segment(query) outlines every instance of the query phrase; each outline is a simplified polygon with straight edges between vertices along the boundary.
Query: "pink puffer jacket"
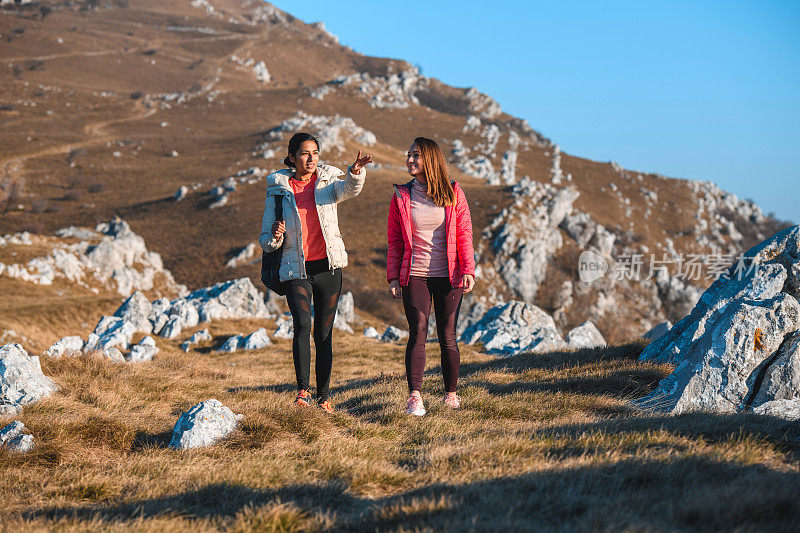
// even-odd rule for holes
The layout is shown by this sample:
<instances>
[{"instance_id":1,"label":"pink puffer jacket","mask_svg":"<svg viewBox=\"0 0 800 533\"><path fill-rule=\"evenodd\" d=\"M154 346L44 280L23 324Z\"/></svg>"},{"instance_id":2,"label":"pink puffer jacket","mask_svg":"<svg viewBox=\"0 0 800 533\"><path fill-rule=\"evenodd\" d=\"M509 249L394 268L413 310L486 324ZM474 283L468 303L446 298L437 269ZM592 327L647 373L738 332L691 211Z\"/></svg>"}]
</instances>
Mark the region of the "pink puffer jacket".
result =
<instances>
[{"instance_id":1,"label":"pink puffer jacket","mask_svg":"<svg viewBox=\"0 0 800 533\"><path fill-rule=\"evenodd\" d=\"M456 181L452 183L456 198L455 206L445 206L446 244L449 276L452 287L461 287L464 275L474 275L475 269L471 218L468 203L463 191ZM397 278L402 286L407 286L409 281L412 252L412 230L410 208L411 201L410 196L412 181L404 185L394 185L395 192L390 202L388 221L387 282Z\"/></svg>"}]
</instances>

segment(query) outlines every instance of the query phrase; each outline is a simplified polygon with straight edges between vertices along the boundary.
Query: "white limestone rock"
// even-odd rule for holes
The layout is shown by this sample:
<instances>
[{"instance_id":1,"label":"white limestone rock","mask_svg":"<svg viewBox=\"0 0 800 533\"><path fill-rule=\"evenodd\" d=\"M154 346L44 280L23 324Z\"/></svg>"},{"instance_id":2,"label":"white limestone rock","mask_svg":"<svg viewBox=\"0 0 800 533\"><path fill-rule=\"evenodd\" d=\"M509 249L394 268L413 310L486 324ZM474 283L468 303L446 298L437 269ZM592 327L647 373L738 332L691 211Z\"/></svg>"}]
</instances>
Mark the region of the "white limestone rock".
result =
<instances>
[{"instance_id":1,"label":"white limestone rock","mask_svg":"<svg viewBox=\"0 0 800 533\"><path fill-rule=\"evenodd\" d=\"M153 325L149 318L153 312L153 306L143 293L136 291L115 311L113 316L121 318L131 323L135 327L135 331L150 334L153 329Z\"/></svg>"},{"instance_id":2,"label":"white limestone rock","mask_svg":"<svg viewBox=\"0 0 800 533\"><path fill-rule=\"evenodd\" d=\"M179 187L173 195L174 201L178 202L184 198L185 198L188 193L189 189L186 185L182 185L184 186Z\"/></svg>"},{"instance_id":3,"label":"white limestone rock","mask_svg":"<svg viewBox=\"0 0 800 533\"><path fill-rule=\"evenodd\" d=\"M396 342L408 338L409 334L408 332L395 327L396 326L389 326L383 334L380 339L383 342Z\"/></svg>"},{"instance_id":4,"label":"white limestone rock","mask_svg":"<svg viewBox=\"0 0 800 533\"><path fill-rule=\"evenodd\" d=\"M235 430L238 422L244 415L235 414L227 407L217 400L212 398L204 402L199 403L183 414L175 424L169 446L175 449L184 450L211 445L223 438Z\"/></svg>"},{"instance_id":5,"label":"white limestone rock","mask_svg":"<svg viewBox=\"0 0 800 533\"><path fill-rule=\"evenodd\" d=\"M787 336L776 354L774 359L765 370L762 382L752 401L751 405L757 407L767 403L779 400L789 400L800 399L800 331L795 331Z\"/></svg>"},{"instance_id":6,"label":"white limestone rock","mask_svg":"<svg viewBox=\"0 0 800 533\"><path fill-rule=\"evenodd\" d=\"M114 346L119 347L123 350L127 349L133 335L137 332L137 328L135 324L123 318L115 316L104 316L98 323L94 330L89 336L84 346L84 352L97 351L101 351Z\"/></svg>"},{"instance_id":7,"label":"white limestone rock","mask_svg":"<svg viewBox=\"0 0 800 533\"><path fill-rule=\"evenodd\" d=\"M643 338L652 341L661 337L667 333L672 327L672 323L670 321L666 321L658 324L652 328L642 335Z\"/></svg>"},{"instance_id":8,"label":"white limestone rock","mask_svg":"<svg viewBox=\"0 0 800 533\"><path fill-rule=\"evenodd\" d=\"M352 292L349 291L340 297L338 304L334 322L334 327L340 330L353 333L350 323L356 322L358 319L355 312L354 298Z\"/></svg>"},{"instance_id":9,"label":"white limestone rock","mask_svg":"<svg viewBox=\"0 0 800 533\"><path fill-rule=\"evenodd\" d=\"M122 363L126 361L124 356L122 352L116 347L112 347L114 346L96 352L97 356L108 360L113 362Z\"/></svg>"},{"instance_id":10,"label":"white limestone rock","mask_svg":"<svg viewBox=\"0 0 800 533\"><path fill-rule=\"evenodd\" d=\"M680 352L681 360L674 372L660 382L655 391L634 403L640 407L676 414L692 411L710 411L720 413L736 412L744 408L757 379L759 367L777 350L786 335L800 328L800 304L794 297L781 293L768 300L737 299L707 319L697 337Z\"/></svg>"},{"instance_id":11,"label":"white limestone rock","mask_svg":"<svg viewBox=\"0 0 800 533\"><path fill-rule=\"evenodd\" d=\"M160 335L170 318L169 316L163 313L151 315L150 320L153 325L152 333L155 334Z\"/></svg>"},{"instance_id":12,"label":"white limestone rock","mask_svg":"<svg viewBox=\"0 0 800 533\"><path fill-rule=\"evenodd\" d=\"M718 313L724 313L733 303L742 301L761 302L769 301L780 293L786 279L786 272L784 267L778 264L766 264L758 266L743 276L729 279L719 278L705 291L691 313L675 324L668 333L653 341L641 354L640 360L653 362L678 364L686 358L685 354L690 350L692 346L707 330L707 322L717 317Z\"/></svg>"},{"instance_id":13,"label":"white limestone rock","mask_svg":"<svg viewBox=\"0 0 800 533\"><path fill-rule=\"evenodd\" d=\"M551 257L564 243L558 227L571 211L573 204L580 194L572 188L557 189L548 184L541 184L526 177L519 181L513 190L515 197L514 203L502 212L484 232L484 236L489 239L495 252L495 267L511 290L521 299L526 302L532 302L544 277Z\"/></svg>"},{"instance_id":14,"label":"white limestone rock","mask_svg":"<svg viewBox=\"0 0 800 533\"><path fill-rule=\"evenodd\" d=\"M587 246L595 233L596 225L589 214L581 212L566 215L559 226L563 230L575 240L579 247L583 248Z\"/></svg>"},{"instance_id":15,"label":"white limestone rock","mask_svg":"<svg viewBox=\"0 0 800 533\"><path fill-rule=\"evenodd\" d=\"M461 341L471 345L480 341L488 351L512 355L528 352L541 353L565 348L566 344L560 335L551 316L537 306L517 301L512 301L507 303L498 305L488 310L481 320L467 328L461 336Z\"/></svg>"},{"instance_id":16,"label":"white limestone rock","mask_svg":"<svg viewBox=\"0 0 800 533\"><path fill-rule=\"evenodd\" d=\"M267 346L272 345L272 343L268 336L265 328L261 328L243 338L241 345L241 349L248 350L254 350L266 348Z\"/></svg>"},{"instance_id":17,"label":"white limestone rock","mask_svg":"<svg viewBox=\"0 0 800 533\"><path fill-rule=\"evenodd\" d=\"M787 399L775 400L764 403L753 409L754 413L766 416L770 416L791 421L796 421L800 420L800 398Z\"/></svg>"},{"instance_id":18,"label":"white limestone rock","mask_svg":"<svg viewBox=\"0 0 800 533\"><path fill-rule=\"evenodd\" d=\"M167 339L172 339L176 338L181 334L182 328L182 320L180 315L171 315L164 326L159 333L159 336L163 337Z\"/></svg>"},{"instance_id":19,"label":"white limestone rock","mask_svg":"<svg viewBox=\"0 0 800 533\"><path fill-rule=\"evenodd\" d=\"M188 295L173 302L172 307L181 309L180 314L184 313L184 306L188 304L197 311L199 322L207 322L224 319L270 318L270 316L262 297L248 277L219 283L213 286L200 289Z\"/></svg>"},{"instance_id":20,"label":"white limestone rock","mask_svg":"<svg viewBox=\"0 0 800 533\"><path fill-rule=\"evenodd\" d=\"M181 348L184 352L188 352L191 348L193 346L202 342L211 341L213 339L208 329L204 329L194 333L192 336L181 344Z\"/></svg>"},{"instance_id":21,"label":"white limestone rock","mask_svg":"<svg viewBox=\"0 0 800 533\"><path fill-rule=\"evenodd\" d=\"M18 408L48 396L58 389L56 384L42 373L39 357L28 355L21 345L13 342L0 347L0 406L7 405L3 410L7 412L18 412Z\"/></svg>"},{"instance_id":22,"label":"white limestone rock","mask_svg":"<svg viewBox=\"0 0 800 533\"><path fill-rule=\"evenodd\" d=\"M276 320L276 324L277 328L272 337L278 338L285 339L293 339L293 322L290 313L287 312Z\"/></svg>"},{"instance_id":23,"label":"white limestone rock","mask_svg":"<svg viewBox=\"0 0 800 533\"><path fill-rule=\"evenodd\" d=\"M126 361L130 363L137 363L151 361L158 352L159 350L154 339L150 336L146 336L137 344L133 346L126 358Z\"/></svg>"},{"instance_id":24,"label":"white limestone rock","mask_svg":"<svg viewBox=\"0 0 800 533\"><path fill-rule=\"evenodd\" d=\"M601 333L591 321L587 321L568 332L565 336L565 340L569 348L575 349L580 348L601 347L605 347L607 344Z\"/></svg>"},{"instance_id":25,"label":"white limestone rock","mask_svg":"<svg viewBox=\"0 0 800 533\"><path fill-rule=\"evenodd\" d=\"M200 320L198 311L192 302L185 300L178 300L173 304L168 313L170 317L178 316L180 319L180 324L182 328L191 328L197 326Z\"/></svg>"},{"instance_id":26,"label":"white limestone rock","mask_svg":"<svg viewBox=\"0 0 800 533\"><path fill-rule=\"evenodd\" d=\"M5 447L13 451L22 453L32 450L34 443L33 436L29 434L27 428L20 421L15 421L10 424L0 429L0 447Z\"/></svg>"},{"instance_id":27,"label":"white limestone rock","mask_svg":"<svg viewBox=\"0 0 800 533\"><path fill-rule=\"evenodd\" d=\"M59 358L66 354L80 354L83 348L84 343L80 336L68 336L62 338L47 349L44 353L45 356L56 358Z\"/></svg>"},{"instance_id":28,"label":"white limestone rock","mask_svg":"<svg viewBox=\"0 0 800 533\"><path fill-rule=\"evenodd\" d=\"M380 333L374 327L370 326L364 329L364 336L368 338L376 339L380 339Z\"/></svg>"}]
</instances>

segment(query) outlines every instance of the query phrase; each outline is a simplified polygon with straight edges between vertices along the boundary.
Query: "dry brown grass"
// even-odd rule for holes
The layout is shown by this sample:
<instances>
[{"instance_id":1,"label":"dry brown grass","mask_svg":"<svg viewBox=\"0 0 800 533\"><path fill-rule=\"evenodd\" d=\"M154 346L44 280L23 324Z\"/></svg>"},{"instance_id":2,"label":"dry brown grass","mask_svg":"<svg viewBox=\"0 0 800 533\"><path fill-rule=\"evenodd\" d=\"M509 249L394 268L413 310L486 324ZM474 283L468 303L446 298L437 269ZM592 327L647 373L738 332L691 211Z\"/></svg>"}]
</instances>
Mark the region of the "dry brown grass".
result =
<instances>
[{"instance_id":1,"label":"dry brown grass","mask_svg":"<svg viewBox=\"0 0 800 533\"><path fill-rule=\"evenodd\" d=\"M0 528L76 530L172 530L223 531L511 529L650 530L689 529L790 529L800 516L796 503L800 432L795 425L765 417L697 415L668 417L631 411L626 400L649 393L670 368L635 361L644 344L635 343L603 349L497 358L464 347L461 386L463 409L454 413L437 402L443 390L435 344L424 386L428 415L420 420L402 414L405 386L401 344L387 345L349 335L337 335L333 389L334 415L292 407L293 375L289 341L279 341L273 349L228 355L177 351L176 342L159 340L161 351L155 361L131 367L86 357L43 361L43 370L62 386L58 394L27 407L20 418L36 437L37 450L23 455L0 452ZM182 453L167 448L172 425L183 410L213 396L245 416L236 432L214 446ZM211 332L219 337L243 326L216 322Z\"/></svg>"}]
</instances>

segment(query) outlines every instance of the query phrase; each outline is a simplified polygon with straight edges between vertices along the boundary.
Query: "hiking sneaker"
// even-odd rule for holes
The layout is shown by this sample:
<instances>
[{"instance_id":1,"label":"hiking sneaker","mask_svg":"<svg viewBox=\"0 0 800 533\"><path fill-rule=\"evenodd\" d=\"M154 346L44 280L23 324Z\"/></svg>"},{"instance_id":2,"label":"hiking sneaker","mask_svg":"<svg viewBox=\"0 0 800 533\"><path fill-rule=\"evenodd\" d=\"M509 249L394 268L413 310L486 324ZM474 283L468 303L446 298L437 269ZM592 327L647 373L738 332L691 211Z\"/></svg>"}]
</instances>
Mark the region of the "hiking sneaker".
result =
<instances>
[{"instance_id":1,"label":"hiking sneaker","mask_svg":"<svg viewBox=\"0 0 800 533\"><path fill-rule=\"evenodd\" d=\"M327 413L331 414L335 411L334 410L330 402L331 401L326 400L325 401L319 402L318 403L318 408L326 412Z\"/></svg>"},{"instance_id":2,"label":"hiking sneaker","mask_svg":"<svg viewBox=\"0 0 800 533\"><path fill-rule=\"evenodd\" d=\"M407 402L406 413L411 415L423 417L426 413L421 397L412 394L408 396Z\"/></svg>"},{"instance_id":3,"label":"hiking sneaker","mask_svg":"<svg viewBox=\"0 0 800 533\"><path fill-rule=\"evenodd\" d=\"M308 391L301 389L297 394L294 402L296 406L305 407L309 407L310 405L311 395Z\"/></svg>"},{"instance_id":4,"label":"hiking sneaker","mask_svg":"<svg viewBox=\"0 0 800 533\"><path fill-rule=\"evenodd\" d=\"M460 409L460 399L456 394L450 395L449 394L444 396L443 402L446 406L452 409Z\"/></svg>"}]
</instances>

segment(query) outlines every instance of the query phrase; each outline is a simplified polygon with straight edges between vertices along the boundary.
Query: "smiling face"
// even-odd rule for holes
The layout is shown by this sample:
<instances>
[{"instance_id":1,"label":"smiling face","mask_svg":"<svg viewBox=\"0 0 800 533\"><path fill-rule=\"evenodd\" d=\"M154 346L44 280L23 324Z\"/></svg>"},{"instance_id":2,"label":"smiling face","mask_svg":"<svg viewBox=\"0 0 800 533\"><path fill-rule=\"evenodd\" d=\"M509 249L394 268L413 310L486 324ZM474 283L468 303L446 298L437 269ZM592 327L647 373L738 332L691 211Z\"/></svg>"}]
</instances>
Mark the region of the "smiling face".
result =
<instances>
[{"instance_id":1,"label":"smiling face","mask_svg":"<svg viewBox=\"0 0 800 533\"><path fill-rule=\"evenodd\" d=\"M316 170L319 159L319 150L315 141L311 140L307 140L300 145L300 147L295 154L290 154L290 159L295 166L299 175L310 175Z\"/></svg>"},{"instance_id":2,"label":"smiling face","mask_svg":"<svg viewBox=\"0 0 800 533\"><path fill-rule=\"evenodd\" d=\"M420 150L416 143L412 144L407 154L406 164L409 175L417 178L421 181L424 181L425 175L422 165L422 158Z\"/></svg>"}]
</instances>

